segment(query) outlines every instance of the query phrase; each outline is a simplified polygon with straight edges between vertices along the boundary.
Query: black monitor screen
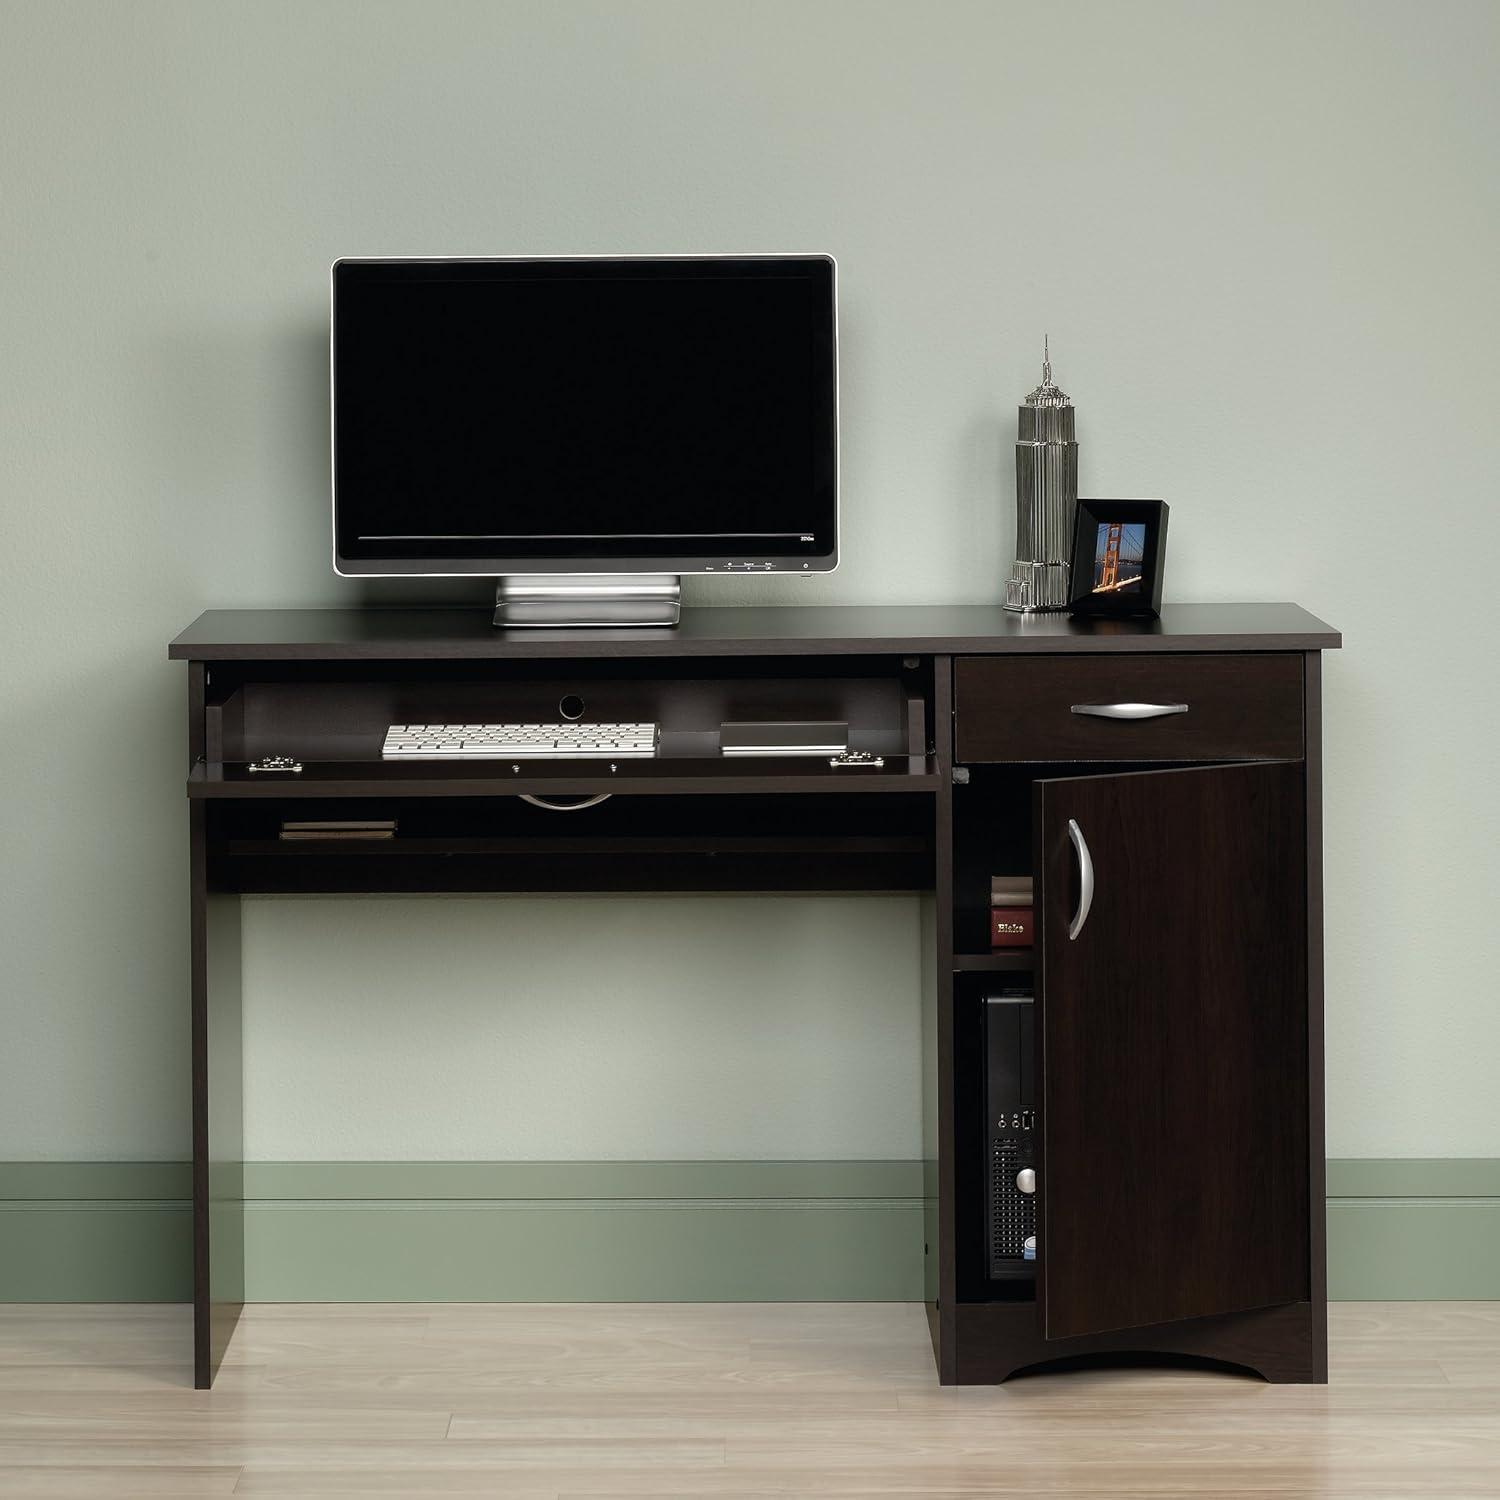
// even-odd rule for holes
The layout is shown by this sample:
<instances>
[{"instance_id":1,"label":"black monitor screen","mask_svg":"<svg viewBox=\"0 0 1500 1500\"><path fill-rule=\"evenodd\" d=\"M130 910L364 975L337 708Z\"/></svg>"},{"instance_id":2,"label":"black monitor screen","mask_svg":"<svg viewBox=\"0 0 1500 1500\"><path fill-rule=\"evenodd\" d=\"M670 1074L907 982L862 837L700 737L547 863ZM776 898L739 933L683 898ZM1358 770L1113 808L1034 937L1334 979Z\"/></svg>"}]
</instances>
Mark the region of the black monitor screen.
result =
<instances>
[{"instance_id":1,"label":"black monitor screen","mask_svg":"<svg viewBox=\"0 0 1500 1500\"><path fill-rule=\"evenodd\" d=\"M526 564L716 568L732 562L799 571L828 568L836 552L836 372L833 264L824 256L768 259L403 261L340 261L334 267L333 344L336 560L346 572L506 571L502 563Z\"/></svg>"}]
</instances>

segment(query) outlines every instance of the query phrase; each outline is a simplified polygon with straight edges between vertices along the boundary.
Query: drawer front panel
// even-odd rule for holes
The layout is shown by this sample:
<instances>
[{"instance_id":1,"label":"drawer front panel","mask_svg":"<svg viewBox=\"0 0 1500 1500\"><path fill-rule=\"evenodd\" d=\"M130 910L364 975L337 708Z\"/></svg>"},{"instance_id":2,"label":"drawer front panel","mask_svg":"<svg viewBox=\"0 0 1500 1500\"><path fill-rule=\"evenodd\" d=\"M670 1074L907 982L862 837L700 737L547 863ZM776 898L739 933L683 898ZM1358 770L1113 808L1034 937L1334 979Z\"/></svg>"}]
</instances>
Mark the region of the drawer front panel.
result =
<instances>
[{"instance_id":1,"label":"drawer front panel","mask_svg":"<svg viewBox=\"0 0 1500 1500\"><path fill-rule=\"evenodd\" d=\"M1296 654L1254 655L1187 656L965 657L955 663L956 759L961 762L1267 759L1300 758L1303 754L1303 663Z\"/></svg>"}]
</instances>

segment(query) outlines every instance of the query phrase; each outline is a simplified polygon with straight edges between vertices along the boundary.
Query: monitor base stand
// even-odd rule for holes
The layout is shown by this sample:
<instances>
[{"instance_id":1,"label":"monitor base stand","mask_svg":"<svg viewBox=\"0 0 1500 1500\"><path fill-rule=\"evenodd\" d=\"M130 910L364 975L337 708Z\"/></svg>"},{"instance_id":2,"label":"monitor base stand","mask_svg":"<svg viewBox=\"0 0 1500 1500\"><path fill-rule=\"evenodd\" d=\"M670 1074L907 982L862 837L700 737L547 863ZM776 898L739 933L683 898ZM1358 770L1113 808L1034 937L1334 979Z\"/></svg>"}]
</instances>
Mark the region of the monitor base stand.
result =
<instances>
[{"instance_id":1,"label":"monitor base stand","mask_svg":"<svg viewBox=\"0 0 1500 1500\"><path fill-rule=\"evenodd\" d=\"M680 575L670 574L615 575L517 574L497 579L494 625L499 628L574 627L676 626L680 619Z\"/></svg>"}]
</instances>

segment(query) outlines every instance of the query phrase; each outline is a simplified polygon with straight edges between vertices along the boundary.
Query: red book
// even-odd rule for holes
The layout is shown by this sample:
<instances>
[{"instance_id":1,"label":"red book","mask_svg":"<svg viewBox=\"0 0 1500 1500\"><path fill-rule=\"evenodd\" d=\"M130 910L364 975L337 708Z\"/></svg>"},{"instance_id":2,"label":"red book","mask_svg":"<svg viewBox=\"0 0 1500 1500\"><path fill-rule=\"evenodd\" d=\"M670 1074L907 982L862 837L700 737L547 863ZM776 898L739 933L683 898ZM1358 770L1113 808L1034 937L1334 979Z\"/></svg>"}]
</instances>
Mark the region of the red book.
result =
<instances>
[{"instance_id":1,"label":"red book","mask_svg":"<svg viewBox=\"0 0 1500 1500\"><path fill-rule=\"evenodd\" d=\"M991 948L1029 947L1033 945L1034 931L1034 912L1032 907L1004 907L996 906L991 908Z\"/></svg>"}]
</instances>

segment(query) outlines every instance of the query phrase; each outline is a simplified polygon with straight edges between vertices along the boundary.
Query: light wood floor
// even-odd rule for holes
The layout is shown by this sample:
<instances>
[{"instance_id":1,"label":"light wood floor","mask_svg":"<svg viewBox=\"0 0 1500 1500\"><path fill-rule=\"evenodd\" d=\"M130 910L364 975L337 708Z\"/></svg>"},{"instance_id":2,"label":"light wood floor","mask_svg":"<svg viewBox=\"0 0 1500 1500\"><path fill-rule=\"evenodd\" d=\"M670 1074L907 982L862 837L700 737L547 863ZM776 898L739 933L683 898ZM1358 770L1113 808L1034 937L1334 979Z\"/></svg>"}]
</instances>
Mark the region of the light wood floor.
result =
<instances>
[{"instance_id":1,"label":"light wood floor","mask_svg":"<svg viewBox=\"0 0 1500 1500\"><path fill-rule=\"evenodd\" d=\"M944 1390L936 1385L922 1312L914 1305L248 1307L214 1392L190 1390L188 1311L179 1307L0 1306L0 1496L375 1495L386 1497L465 1493L513 1497L708 1496L974 1497L980 1495L1257 1497L1500 1496L1500 1304L1338 1304L1331 1310L1332 1376L1328 1387L1276 1387L1225 1373L1133 1369L1033 1376L996 1388Z\"/></svg>"}]
</instances>

